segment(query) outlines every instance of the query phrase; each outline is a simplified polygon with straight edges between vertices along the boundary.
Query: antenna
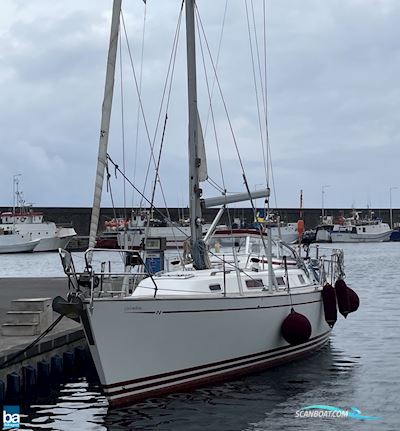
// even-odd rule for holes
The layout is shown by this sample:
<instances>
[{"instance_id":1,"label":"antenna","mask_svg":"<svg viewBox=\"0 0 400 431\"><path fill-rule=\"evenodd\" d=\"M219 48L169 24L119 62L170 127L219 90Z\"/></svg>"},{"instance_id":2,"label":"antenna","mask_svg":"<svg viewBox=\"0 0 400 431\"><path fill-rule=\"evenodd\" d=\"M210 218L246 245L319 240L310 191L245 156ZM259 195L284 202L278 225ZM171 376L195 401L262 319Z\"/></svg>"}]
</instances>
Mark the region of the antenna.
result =
<instances>
[{"instance_id":1,"label":"antenna","mask_svg":"<svg viewBox=\"0 0 400 431\"><path fill-rule=\"evenodd\" d=\"M22 177L22 174L17 174L13 175L13 214L15 214L16 205L19 205L20 201L21 199L22 201L22 193L19 192L19 177Z\"/></svg>"}]
</instances>

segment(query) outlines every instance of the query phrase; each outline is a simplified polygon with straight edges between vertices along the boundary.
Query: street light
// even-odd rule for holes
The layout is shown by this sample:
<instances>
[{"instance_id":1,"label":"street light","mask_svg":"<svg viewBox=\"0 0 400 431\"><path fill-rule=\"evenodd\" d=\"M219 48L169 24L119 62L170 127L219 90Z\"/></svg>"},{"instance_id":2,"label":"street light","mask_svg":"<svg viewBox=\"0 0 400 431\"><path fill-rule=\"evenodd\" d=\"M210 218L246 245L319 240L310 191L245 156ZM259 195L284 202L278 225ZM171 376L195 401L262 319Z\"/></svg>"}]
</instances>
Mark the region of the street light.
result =
<instances>
[{"instance_id":1,"label":"street light","mask_svg":"<svg viewBox=\"0 0 400 431\"><path fill-rule=\"evenodd\" d=\"M322 185L322 220L323 222L324 214L324 202L325 188L327 188L331 186L329 185Z\"/></svg>"},{"instance_id":2,"label":"street light","mask_svg":"<svg viewBox=\"0 0 400 431\"><path fill-rule=\"evenodd\" d=\"M393 187L390 187L389 191L390 201L390 228L393 229L393 221L392 204L392 190L397 189L399 188L396 186Z\"/></svg>"}]
</instances>

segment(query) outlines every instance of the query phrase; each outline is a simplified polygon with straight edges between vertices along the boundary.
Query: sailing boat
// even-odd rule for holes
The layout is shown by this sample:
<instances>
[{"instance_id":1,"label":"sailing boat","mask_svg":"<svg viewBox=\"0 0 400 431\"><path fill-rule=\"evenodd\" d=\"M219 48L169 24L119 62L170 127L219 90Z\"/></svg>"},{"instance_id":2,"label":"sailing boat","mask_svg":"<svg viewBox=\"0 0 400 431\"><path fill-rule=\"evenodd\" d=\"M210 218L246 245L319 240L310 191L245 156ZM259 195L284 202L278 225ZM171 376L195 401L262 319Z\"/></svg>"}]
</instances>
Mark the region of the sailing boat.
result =
<instances>
[{"instance_id":1,"label":"sailing boat","mask_svg":"<svg viewBox=\"0 0 400 431\"><path fill-rule=\"evenodd\" d=\"M334 249L332 256L315 261L303 260L296 251L280 242L273 244L267 222L267 231L237 230L235 234L215 231L219 215L203 239L201 221L203 207L221 206L219 216L229 203L269 196L269 189L202 199L200 181L204 176L205 160L198 146L200 132L197 107L194 17L195 0L185 1L188 81L189 135L189 184L191 243L191 261L180 268L149 275L132 269L143 263L139 254L126 249L123 270L116 274L104 261L99 270L93 266L94 244L98 223L102 186L107 154L107 144L118 37L121 0L114 0L105 94L100 139L97 174L91 225L91 236L84 273L76 272L70 253L60 250L64 271L68 275L70 291L67 301L55 298L53 309L72 318L80 318L98 374L110 407L126 405L149 397L193 388L274 366L302 357L318 349L327 342L334 322L324 320L323 285L343 279L343 253ZM328 304L332 312L336 313L336 298ZM117 249L118 255L125 252Z\"/></svg>"}]
</instances>

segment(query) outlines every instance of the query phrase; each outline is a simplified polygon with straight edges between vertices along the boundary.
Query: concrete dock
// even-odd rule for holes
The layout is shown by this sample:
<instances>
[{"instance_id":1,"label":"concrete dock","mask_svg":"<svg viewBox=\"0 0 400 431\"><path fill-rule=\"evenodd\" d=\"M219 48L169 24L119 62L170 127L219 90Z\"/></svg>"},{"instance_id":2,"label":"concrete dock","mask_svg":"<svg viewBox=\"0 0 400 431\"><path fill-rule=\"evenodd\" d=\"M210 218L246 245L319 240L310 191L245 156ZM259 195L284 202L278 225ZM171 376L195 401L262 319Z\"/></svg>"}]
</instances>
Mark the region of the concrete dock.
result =
<instances>
[{"instance_id":1,"label":"concrete dock","mask_svg":"<svg viewBox=\"0 0 400 431\"><path fill-rule=\"evenodd\" d=\"M81 324L64 317L51 332L41 339L39 343L26 352L6 367L1 365L7 361L35 340L39 335L27 336L4 336L0 331L0 402L9 392L4 382L9 381L10 376L21 381L20 387L26 386L24 368L36 369L39 362L43 365L55 363L59 366L59 361L53 361L54 357L63 359L63 354L68 360L76 349L84 349L86 344ZM6 321L7 312L11 309L13 300L24 298L52 298L58 296L66 297L68 286L66 277L58 278L0 278L0 325ZM57 313L51 312L54 320L59 316ZM1 392L3 386L3 395Z\"/></svg>"},{"instance_id":2,"label":"concrete dock","mask_svg":"<svg viewBox=\"0 0 400 431\"><path fill-rule=\"evenodd\" d=\"M4 322L5 314L11 309L11 300L22 298L37 298L48 297L53 298L59 295L65 298L67 293L68 285L67 277L61 277L57 278L0 278L0 323Z\"/></svg>"}]
</instances>

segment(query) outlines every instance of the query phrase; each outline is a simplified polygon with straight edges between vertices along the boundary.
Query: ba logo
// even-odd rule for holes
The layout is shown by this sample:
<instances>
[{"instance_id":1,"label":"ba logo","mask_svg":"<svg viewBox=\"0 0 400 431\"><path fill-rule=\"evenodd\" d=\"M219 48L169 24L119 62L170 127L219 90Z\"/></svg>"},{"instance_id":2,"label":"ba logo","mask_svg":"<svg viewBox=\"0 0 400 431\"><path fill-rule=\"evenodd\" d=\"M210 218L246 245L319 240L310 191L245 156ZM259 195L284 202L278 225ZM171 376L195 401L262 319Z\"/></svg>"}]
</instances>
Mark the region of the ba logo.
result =
<instances>
[{"instance_id":1,"label":"ba logo","mask_svg":"<svg viewBox=\"0 0 400 431\"><path fill-rule=\"evenodd\" d=\"M3 409L3 430L16 429L20 427L20 407L18 406L4 406Z\"/></svg>"}]
</instances>

